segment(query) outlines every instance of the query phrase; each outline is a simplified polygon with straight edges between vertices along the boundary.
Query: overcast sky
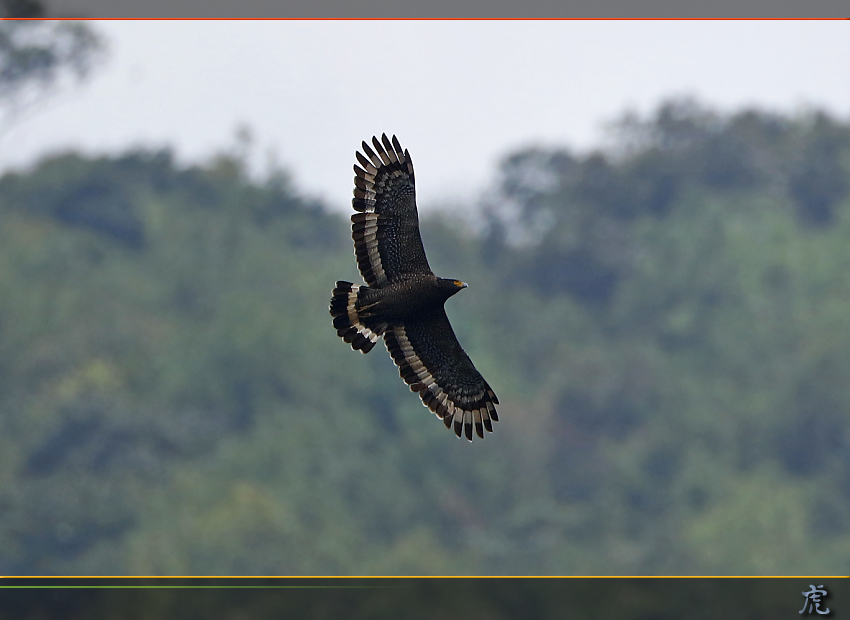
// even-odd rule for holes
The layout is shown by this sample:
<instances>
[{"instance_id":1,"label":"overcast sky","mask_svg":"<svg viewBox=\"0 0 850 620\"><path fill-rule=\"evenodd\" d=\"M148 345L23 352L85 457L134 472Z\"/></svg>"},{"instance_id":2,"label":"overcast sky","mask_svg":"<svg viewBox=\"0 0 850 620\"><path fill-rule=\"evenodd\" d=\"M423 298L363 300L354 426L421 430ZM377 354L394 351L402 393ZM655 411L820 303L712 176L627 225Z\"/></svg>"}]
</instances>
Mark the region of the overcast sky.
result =
<instances>
[{"instance_id":1,"label":"overcast sky","mask_svg":"<svg viewBox=\"0 0 850 620\"><path fill-rule=\"evenodd\" d=\"M513 149L534 144L560 145L583 151L603 142L605 124L631 109L646 114L667 97L689 95L724 112L751 105L774 111L792 112L816 105L846 120L850 116L850 22L844 21L266 21L91 21L109 42L109 56L85 86L57 95L0 135L0 171L24 166L53 151L75 147L93 153L116 153L133 146L171 146L184 162L200 161L233 145L236 127L246 125L253 131L255 160L260 170L271 154L291 172L300 191L346 209L351 198L353 153L363 139L380 132L396 133L416 164L419 208L447 199L474 197L493 180L498 160Z\"/></svg>"}]
</instances>

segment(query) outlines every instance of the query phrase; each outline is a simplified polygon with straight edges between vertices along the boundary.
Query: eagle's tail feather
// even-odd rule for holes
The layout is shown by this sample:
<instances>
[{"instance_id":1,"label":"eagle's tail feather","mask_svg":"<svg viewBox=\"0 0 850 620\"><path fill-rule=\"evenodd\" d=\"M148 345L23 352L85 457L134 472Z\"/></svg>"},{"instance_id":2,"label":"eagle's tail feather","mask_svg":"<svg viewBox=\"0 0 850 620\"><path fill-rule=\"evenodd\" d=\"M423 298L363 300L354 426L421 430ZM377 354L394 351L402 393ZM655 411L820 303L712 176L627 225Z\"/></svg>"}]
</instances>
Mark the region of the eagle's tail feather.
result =
<instances>
[{"instance_id":1,"label":"eagle's tail feather","mask_svg":"<svg viewBox=\"0 0 850 620\"><path fill-rule=\"evenodd\" d=\"M383 333L388 327L387 323L372 319L361 318L358 313L357 304L358 298L368 291L368 287L363 287L344 281L337 281L330 304L330 314L334 317L333 324L339 336L355 350L359 350L364 354L369 352L378 341Z\"/></svg>"}]
</instances>

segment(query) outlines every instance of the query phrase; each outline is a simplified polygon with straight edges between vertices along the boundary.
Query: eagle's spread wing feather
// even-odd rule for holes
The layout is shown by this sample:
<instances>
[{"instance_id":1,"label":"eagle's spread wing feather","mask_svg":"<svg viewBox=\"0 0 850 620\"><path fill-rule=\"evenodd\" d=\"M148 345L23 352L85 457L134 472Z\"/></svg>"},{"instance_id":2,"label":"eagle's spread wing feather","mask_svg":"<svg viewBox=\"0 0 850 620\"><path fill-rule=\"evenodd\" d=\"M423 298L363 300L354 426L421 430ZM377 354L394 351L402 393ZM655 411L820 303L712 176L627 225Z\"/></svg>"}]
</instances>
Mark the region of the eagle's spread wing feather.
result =
<instances>
[{"instance_id":1,"label":"eagle's spread wing feather","mask_svg":"<svg viewBox=\"0 0 850 620\"><path fill-rule=\"evenodd\" d=\"M493 391L475 367L457 340L444 310L441 308L394 325L384 335L386 345L403 378L413 392L418 392L424 404L439 417L460 437L462 433L472 441L473 426L478 437L483 437L484 429L492 432L492 421L498 421L495 405L499 402Z\"/></svg>"},{"instance_id":2,"label":"eagle's spread wing feather","mask_svg":"<svg viewBox=\"0 0 850 620\"><path fill-rule=\"evenodd\" d=\"M355 153L360 165L354 165L355 183L353 206L357 212L352 217L352 231L358 267L366 283L371 287L379 287L407 276L432 273L426 258L419 231L418 214L415 199L415 185L412 161L408 152L403 150L395 135L391 142L384 133L381 141L373 137L374 150L364 140L362 147L364 153Z\"/></svg>"}]
</instances>

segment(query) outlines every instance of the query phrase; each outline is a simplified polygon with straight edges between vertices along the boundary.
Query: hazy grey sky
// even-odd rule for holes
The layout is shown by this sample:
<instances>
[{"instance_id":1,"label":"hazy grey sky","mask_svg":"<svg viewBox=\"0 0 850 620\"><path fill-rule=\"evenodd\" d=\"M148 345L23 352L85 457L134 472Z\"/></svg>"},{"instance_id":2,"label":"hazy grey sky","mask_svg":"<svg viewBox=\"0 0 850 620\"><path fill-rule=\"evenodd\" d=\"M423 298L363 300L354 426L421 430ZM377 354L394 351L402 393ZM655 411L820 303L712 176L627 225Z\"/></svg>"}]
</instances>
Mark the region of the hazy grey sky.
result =
<instances>
[{"instance_id":1,"label":"hazy grey sky","mask_svg":"<svg viewBox=\"0 0 850 620\"><path fill-rule=\"evenodd\" d=\"M415 161L420 208L448 197L473 197L492 180L498 159L513 149L533 144L562 145L584 150L602 142L604 124L632 109L645 114L669 96L690 95L723 111L750 104L786 113L809 106L822 107L846 119L850 114L850 23L841 21L340 21L92 21L110 42L109 59L84 87L58 95L0 136L0 171L29 164L44 154L64 148L81 148L90 153L118 152L135 145L172 146L182 161L201 161L233 144L236 127L243 123L253 130L258 166L273 152L304 193L326 199L332 205L347 209L351 197L353 153L363 139L380 132L396 133Z\"/></svg>"}]
</instances>

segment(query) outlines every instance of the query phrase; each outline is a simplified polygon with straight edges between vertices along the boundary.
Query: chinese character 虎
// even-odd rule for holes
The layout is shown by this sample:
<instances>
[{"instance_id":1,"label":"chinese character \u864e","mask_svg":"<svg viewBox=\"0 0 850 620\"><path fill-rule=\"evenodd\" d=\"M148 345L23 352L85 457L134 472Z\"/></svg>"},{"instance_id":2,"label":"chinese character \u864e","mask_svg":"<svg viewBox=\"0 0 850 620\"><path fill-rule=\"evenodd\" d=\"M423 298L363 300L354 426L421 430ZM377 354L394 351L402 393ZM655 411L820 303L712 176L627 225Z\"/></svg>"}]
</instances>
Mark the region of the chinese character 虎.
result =
<instances>
[{"instance_id":1,"label":"chinese character \u864e","mask_svg":"<svg viewBox=\"0 0 850 620\"><path fill-rule=\"evenodd\" d=\"M827 595L826 591L822 589L816 589L814 585L810 585L811 590L807 592L802 592L806 599L803 609L798 613L803 614L806 610L807 605L809 609L808 613L811 613L813 608L818 614L829 614L829 608L827 608L823 611L820 610L820 605L821 597ZM819 588L823 588L823 584L817 587Z\"/></svg>"}]
</instances>

